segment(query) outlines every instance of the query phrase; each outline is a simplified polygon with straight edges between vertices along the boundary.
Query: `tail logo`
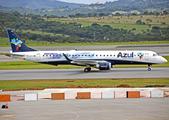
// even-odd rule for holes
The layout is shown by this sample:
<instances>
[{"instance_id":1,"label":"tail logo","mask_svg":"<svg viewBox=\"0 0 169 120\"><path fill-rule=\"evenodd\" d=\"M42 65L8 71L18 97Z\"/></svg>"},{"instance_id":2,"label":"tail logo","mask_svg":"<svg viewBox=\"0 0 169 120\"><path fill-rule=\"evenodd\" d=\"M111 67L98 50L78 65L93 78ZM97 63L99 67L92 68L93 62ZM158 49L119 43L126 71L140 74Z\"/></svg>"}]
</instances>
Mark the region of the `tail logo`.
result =
<instances>
[{"instance_id":1,"label":"tail logo","mask_svg":"<svg viewBox=\"0 0 169 120\"><path fill-rule=\"evenodd\" d=\"M144 54L139 52L137 54L140 58L141 60L143 58Z\"/></svg>"},{"instance_id":2,"label":"tail logo","mask_svg":"<svg viewBox=\"0 0 169 120\"><path fill-rule=\"evenodd\" d=\"M21 46L23 42L21 41L23 40L18 40L18 38L15 38L11 39L11 44L14 44L17 51Z\"/></svg>"}]
</instances>

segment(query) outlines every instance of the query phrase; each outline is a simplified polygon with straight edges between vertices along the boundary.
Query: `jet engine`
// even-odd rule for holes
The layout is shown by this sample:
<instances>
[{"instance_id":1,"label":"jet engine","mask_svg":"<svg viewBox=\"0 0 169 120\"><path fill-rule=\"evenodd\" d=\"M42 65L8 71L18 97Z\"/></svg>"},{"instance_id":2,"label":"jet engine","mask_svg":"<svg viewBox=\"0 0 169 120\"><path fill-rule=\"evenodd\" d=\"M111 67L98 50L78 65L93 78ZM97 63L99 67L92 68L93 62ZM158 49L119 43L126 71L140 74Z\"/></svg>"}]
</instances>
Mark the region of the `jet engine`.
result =
<instances>
[{"instance_id":1,"label":"jet engine","mask_svg":"<svg viewBox=\"0 0 169 120\"><path fill-rule=\"evenodd\" d=\"M103 70L110 70L111 68L111 63L107 62L103 62L96 65L97 70L98 69Z\"/></svg>"}]
</instances>

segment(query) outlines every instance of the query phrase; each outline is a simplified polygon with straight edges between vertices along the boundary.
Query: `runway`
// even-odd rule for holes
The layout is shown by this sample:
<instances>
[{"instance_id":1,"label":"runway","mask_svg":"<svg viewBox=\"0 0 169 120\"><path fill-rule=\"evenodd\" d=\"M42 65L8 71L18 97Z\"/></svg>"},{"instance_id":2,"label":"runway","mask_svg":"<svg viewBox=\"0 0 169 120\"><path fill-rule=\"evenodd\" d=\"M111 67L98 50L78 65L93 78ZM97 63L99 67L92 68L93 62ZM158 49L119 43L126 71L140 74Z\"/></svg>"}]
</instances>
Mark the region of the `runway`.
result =
<instances>
[{"instance_id":1,"label":"runway","mask_svg":"<svg viewBox=\"0 0 169 120\"><path fill-rule=\"evenodd\" d=\"M30 47L37 50L46 51L63 51L74 50L74 49L87 51L90 50L92 51L99 50L107 51L112 50L148 50L157 52L159 54L163 54L167 53L168 55L169 51L169 44L157 44L155 45L106 45L84 46L48 46L38 47L34 47L28 46ZM10 51L12 49L9 47L0 47L0 52L5 53Z\"/></svg>"},{"instance_id":2,"label":"runway","mask_svg":"<svg viewBox=\"0 0 169 120\"><path fill-rule=\"evenodd\" d=\"M84 69L44 69L18 70L0 70L0 80L28 80L32 79L32 80L51 79L87 79L106 78L169 78L169 68L152 68L152 71L148 71L147 68L113 68L110 70L101 71L97 69L92 69L91 72L86 73L82 70Z\"/></svg>"},{"instance_id":3,"label":"runway","mask_svg":"<svg viewBox=\"0 0 169 120\"><path fill-rule=\"evenodd\" d=\"M9 108L7 109L0 109L0 119L8 119L17 120L30 119L39 120L43 119L50 120L146 120L144 119L153 120L167 120L169 117L168 111L169 109L168 103L169 105L169 99L167 98L156 98L144 99L140 98L140 99L133 98L131 99L96 99L90 100L92 99L80 100L41 100L34 102L9 102L8 104ZM1 106L6 103L0 103L0 107Z\"/></svg>"}]
</instances>

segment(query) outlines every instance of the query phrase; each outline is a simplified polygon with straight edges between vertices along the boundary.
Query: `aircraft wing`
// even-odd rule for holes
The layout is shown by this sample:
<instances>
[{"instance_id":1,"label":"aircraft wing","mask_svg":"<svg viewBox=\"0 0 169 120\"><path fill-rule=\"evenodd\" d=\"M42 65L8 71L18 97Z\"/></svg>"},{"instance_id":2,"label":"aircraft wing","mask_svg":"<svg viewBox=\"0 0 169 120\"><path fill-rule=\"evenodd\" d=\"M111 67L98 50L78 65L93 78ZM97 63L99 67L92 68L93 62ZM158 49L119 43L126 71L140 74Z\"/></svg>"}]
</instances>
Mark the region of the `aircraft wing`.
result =
<instances>
[{"instance_id":1,"label":"aircraft wing","mask_svg":"<svg viewBox=\"0 0 169 120\"><path fill-rule=\"evenodd\" d=\"M69 59L63 52L63 56L69 61L71 61L69 62L73 64L86 65L95 65L102 62L108 62L106 61L102 61L88 60L73 60Z\"/></svg>"},{"instance_id":2,"label":"aircraft wing","mask_svg":"<svg viewBox=\"0 0 169 120\"><path fill-rule=\"evenodd\" d=\"M106 61L102 61L88 60L72 60L71 63L74 63L82 65L94 65L98 64L102 62L108 62Z\"/></svg>"}]
</instances>

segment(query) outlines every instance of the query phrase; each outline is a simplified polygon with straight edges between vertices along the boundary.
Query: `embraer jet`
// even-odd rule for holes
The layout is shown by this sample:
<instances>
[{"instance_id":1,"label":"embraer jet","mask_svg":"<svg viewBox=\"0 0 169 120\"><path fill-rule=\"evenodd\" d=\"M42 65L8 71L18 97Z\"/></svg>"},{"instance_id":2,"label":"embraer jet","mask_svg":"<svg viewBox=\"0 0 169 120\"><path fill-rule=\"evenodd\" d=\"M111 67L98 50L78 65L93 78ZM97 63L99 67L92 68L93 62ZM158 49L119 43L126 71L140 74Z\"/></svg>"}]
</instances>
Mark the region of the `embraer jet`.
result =
<instances>
[{"instance_id":1,"label":"embraer jet","mask_svg":"<svg viewBox=\"0 0 169 120\"><path fill-rule=\"evenodd\" d=\"M168 61L166 59L161 56L159 56L156 52L150 51L139 51L141 50L131 51L79 51L75 50L67 51L38 51L29 47L26 46L26 45L16 33L12 30L7 30L7 32L12 51L10 53L6 53L6 55L11 57L14 58L21 59L34 62L47 64L56 65L56 66L62 64L68 64L80 66L86 66L86 67L83 72L87 72L91 71L91 67L96 68L102 70L110 70L114 65L121 64L146 64L148 65L148 69L150 72L152 64L160 64L165 63Z\"/></svg>"}]
</instances>

